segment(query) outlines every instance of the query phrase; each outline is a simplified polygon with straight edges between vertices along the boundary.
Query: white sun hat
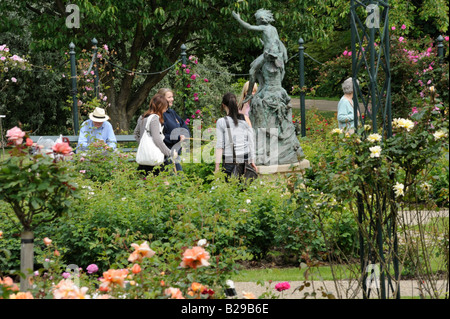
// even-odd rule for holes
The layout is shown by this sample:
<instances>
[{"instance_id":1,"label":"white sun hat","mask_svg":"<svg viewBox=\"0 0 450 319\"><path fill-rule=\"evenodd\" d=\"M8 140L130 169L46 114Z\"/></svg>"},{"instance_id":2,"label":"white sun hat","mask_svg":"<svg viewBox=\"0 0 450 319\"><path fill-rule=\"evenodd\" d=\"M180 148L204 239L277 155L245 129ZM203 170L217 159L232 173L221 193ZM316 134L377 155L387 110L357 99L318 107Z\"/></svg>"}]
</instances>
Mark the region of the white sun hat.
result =
<instances>
[{"instance_id":1,"label":"white sun hat","mask_svg":"<svg viewBox=\"0 0 450 319\"><path fill-rule=\"evenodd\" d=\"M97 122L104 122L110 119L108 115L107 116L104 109L102 108L97 107L93 112L89 114L89 117L92 121Z\"/></svg>"}]
</instances>

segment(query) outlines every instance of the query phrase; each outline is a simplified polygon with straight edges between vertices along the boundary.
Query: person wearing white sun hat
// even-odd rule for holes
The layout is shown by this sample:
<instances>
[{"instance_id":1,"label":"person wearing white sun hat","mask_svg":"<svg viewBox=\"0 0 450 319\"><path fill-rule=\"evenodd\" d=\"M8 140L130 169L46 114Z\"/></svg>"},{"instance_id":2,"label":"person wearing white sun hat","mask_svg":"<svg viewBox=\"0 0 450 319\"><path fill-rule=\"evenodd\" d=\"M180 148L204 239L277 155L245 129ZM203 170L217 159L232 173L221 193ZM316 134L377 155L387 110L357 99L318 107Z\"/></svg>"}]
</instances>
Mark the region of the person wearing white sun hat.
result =
<instances>
[{"instance_id":1,"label":"person wearing white sun hat","mask_svg":"<svg viewBox=\"0 0 450 319\"><path fill-rule=\"evenodd\" d=\"M109 118L104 109L97 107L94 111L89 114L89 120L84 121L81 127L79 135L77 150L86 150L88 146L92 143L96 141L102 141L106 144L112 149L116 149L117 141L111 124L108 122Z\"/></svg>"}]
</instances>

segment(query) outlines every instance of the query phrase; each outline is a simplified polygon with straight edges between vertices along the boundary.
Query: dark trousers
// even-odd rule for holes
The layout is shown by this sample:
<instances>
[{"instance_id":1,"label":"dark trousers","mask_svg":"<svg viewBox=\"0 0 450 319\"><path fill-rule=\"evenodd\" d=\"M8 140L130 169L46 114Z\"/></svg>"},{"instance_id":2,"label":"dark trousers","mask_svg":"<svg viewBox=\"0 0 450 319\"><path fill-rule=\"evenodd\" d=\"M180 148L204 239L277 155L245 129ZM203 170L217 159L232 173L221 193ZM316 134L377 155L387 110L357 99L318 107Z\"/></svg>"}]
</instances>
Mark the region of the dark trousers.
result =
<instances>
[{"instance_id":1,"label":"dark trousers","mask_svg":"<svg viewBox=\"0 0 450 319\"><path fill-rule=\"evenodd\" d=\"M164 163L164 165L168 165L173 164L172 160L169 158L167 158ZM182 165L181 167L180 163L175 163L176 170L178 171L182 171Z\"/></svg>"},{"instance_id":2,"label":"dark trousers","mask_svg":"<svg viewBox=\"0 0 450 319\"><path fill-rule=\"evenodd\" d=\"M151 173L155 176L159 175L159 174L167 168L165 167L170 165L169 169L170 168L172 171L173 167L173 163L171 159L166 159L163 164L162 164L158 166L153 166L139 165L137 169L137 170L142 172L143 175L147 176ZM175 163L176 171L182 171L182 167L179 163Z\"/></svg>"},{"instance_id":3,"label":"dark trousers","mask_svg":"<svg viewBox=\"0 0 450 319\"><path fill-rule=\"evenodd\" d=\"M138 166L137 170L143 174L141 175L147 176L150 174L154 175L152 176L157 176L161 173L160 172L164 171L165 167L165 164L162 164L158 166L154 166L140 165Z\"/></svg>"},{"instance_id":4,"label":"dark trousers","mask_svg":"<svg viewBox=\"0 0 450 319\"><path fill-rule=\"evenodd\" d=\"M243 173L244 175L245 163L235 163L237 164L229 163L223 163L222 168L225 174L226 174L225 179L227 183L231 177L231 174L235 166L237 166L238 171L240 177Z\"/></svg>"}]
</instances>

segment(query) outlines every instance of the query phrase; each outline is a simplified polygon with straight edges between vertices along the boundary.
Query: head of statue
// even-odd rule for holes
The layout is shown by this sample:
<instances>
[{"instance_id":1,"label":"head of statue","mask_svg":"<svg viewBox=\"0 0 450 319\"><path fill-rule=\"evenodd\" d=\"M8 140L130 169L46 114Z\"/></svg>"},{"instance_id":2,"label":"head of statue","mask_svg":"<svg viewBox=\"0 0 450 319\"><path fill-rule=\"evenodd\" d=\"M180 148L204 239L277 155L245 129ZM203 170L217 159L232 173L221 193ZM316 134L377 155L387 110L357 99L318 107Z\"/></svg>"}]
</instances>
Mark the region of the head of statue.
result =
<instances>
[{"instance_id":1,"label":"head of statue","mask_svg":"<svg viewBox=\"0 0 450 319\"><path fill-rule=\"evenodd\" d=\"M255 17L259 25L260 24L267 24L273 22L274 22L273 14L272 14L270 10L263 9L259 9L255 14Z\"/></svg>"}]
</instances>

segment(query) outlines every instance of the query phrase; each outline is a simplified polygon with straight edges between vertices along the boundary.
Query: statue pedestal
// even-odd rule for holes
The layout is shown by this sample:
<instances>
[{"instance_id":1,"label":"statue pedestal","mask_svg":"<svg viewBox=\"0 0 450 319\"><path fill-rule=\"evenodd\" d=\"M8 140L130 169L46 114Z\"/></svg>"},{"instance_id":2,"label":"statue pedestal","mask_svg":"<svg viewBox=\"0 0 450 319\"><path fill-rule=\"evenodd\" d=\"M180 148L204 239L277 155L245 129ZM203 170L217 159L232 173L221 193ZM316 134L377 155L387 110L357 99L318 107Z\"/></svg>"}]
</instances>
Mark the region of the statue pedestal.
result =
<instances>
[{"instance_id":1,"label":"statue pedestal","mask_svg":"<svg viewBox=\"0 0 450 319\"><path fill-rule=\"evenodd\" d=\"M299 173L303 174L303 173L305 169L310 167L310 164L309 160L304 159L301 161L296 163L279 165L263 166L257 166L258 170L258 174L259 173L261 177L265 175L272 175L279 174L284 175L290 173Z\"/></svg>"}]
</instances>

